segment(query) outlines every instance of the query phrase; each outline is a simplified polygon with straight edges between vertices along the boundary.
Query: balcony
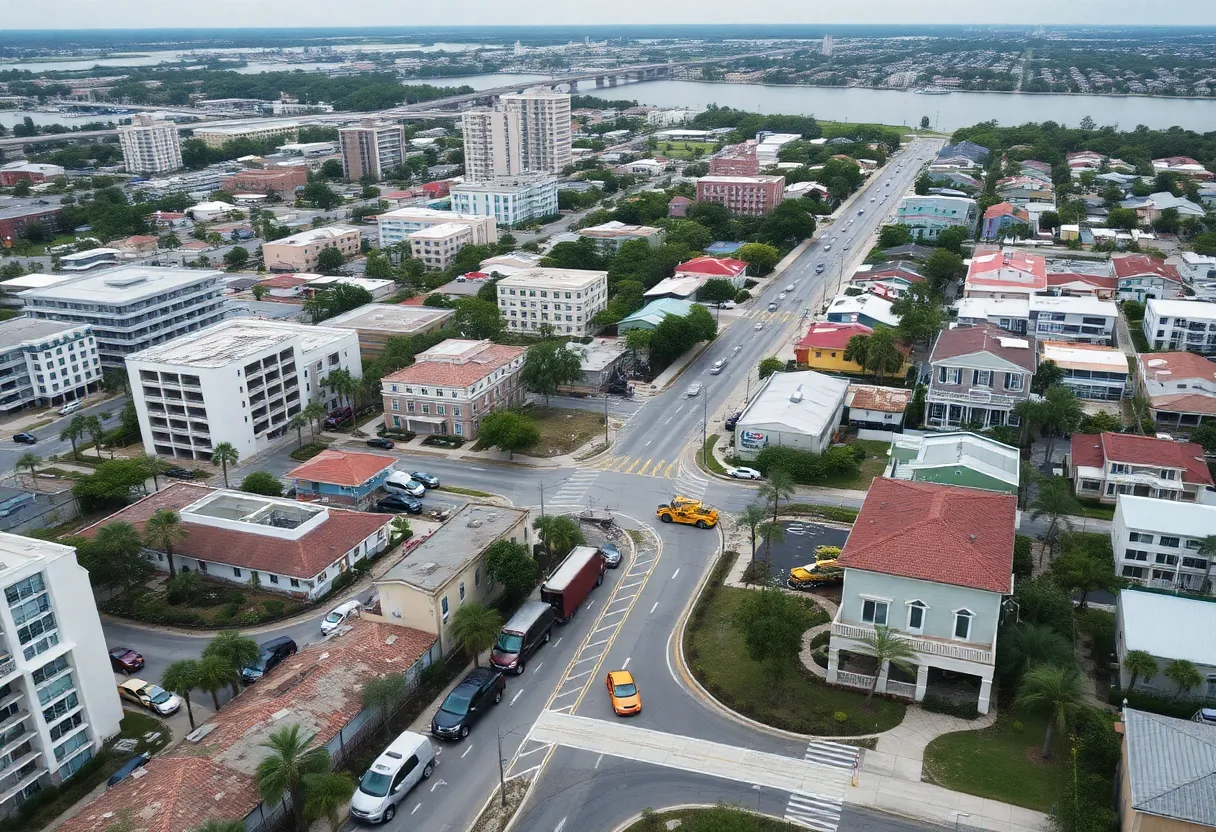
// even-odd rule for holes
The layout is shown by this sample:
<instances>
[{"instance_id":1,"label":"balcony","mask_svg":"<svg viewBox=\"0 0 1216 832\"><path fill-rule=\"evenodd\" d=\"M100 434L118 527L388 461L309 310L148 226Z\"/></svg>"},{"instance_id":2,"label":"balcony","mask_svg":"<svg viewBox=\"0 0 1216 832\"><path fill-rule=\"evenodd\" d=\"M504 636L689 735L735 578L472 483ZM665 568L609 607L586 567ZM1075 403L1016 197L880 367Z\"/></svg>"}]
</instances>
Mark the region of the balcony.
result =
<instances>
[{"instance_id":1,"label":"balcony","mask_svg":"<svg viewBox=\"0 0 1216 832\"><path fill-rule=\"evenodd\" d=\"M990 648L973 646L966 643L928 637L910 635L902 632L898 635L919 653L990 665L994 663L994 651ZM856 625L835 621L831 625L831 635L860 641L873 633L873 628L866 625Z\"/></svg>"},{"instance_id":2,"label":"balcony","mask_svg":"<svg viewBox=\"0 0 1216 832\"><path fill-rule=\"evenodd\" d=\"M47 769L39 765L35 764L28 772L23 773L21 777L14 783L3 788L3 790L0 794L0 807L1 807L24 790L28 786L47 773Z\"/></svg>"},{"instance_id":3,"label":"balcony","mask_svg":"<svg viewBox=\"0 0 1216 832\"><path fill-rule=\"evenodd\" d=\"M928 401L932 401L1011 408L1024 399L1020 396L1001 394L982 388L974 388L964 391L945 390L935 387L931 387L928 396Z\"/></svg>"}]
</instances>

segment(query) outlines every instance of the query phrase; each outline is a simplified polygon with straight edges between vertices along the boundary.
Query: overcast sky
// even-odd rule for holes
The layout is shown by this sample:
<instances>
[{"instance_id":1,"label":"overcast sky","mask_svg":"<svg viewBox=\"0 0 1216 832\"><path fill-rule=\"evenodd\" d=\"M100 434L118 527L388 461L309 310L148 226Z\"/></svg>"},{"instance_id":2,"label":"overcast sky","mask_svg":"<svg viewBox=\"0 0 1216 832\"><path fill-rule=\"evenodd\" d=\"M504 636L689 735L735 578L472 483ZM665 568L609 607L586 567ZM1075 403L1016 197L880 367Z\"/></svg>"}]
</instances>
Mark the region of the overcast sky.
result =
<instances>
[{"instance_id":1,"label":"overcast sky","mask_svg":"<svg viewBox=\"0 0 1216 832\"><path fill-rule=\"evenodd\" d=\"M13 29L310 27L444 25L710 23L894 24L939 23L977 24L1004 23L1059 25L1216 25L1216 3L1209 0L1028 0L1009 3L974 3L961 0L851 0L842 4L820 0L698 0L617 0L607 3L578 0L465 0L455 4L372 0L295 0L287 3L251 2L247 0L205 0L201 2L149 2L142 0L62 0L50 5L12 0L5 11L4 27Z\"/></svg>"}]
</instances>

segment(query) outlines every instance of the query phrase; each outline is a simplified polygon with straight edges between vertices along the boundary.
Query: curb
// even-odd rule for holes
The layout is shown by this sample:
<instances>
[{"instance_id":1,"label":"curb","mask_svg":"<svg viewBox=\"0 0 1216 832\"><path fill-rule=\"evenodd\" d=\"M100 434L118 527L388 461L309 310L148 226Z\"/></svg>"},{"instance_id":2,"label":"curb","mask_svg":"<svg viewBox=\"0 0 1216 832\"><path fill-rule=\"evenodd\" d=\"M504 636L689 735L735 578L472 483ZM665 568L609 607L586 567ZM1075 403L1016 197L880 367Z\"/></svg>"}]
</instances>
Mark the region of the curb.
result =
<instances>
[{"instance_id":1,"label":"curb","mask_svg":"<svg viewBox=\"0 0 1216 832\"><path fill-rule=\"evenodd\" d=\"M720 804L676 804L651 810L659 814L667 812L696 809L714 809ZM614 827L610 832L625 832L642 820L642 814L638 813ZM748 814L780 821L785 820L776 816L758 812L738 805L728 807Z\"/></svg>"}]
</instances>

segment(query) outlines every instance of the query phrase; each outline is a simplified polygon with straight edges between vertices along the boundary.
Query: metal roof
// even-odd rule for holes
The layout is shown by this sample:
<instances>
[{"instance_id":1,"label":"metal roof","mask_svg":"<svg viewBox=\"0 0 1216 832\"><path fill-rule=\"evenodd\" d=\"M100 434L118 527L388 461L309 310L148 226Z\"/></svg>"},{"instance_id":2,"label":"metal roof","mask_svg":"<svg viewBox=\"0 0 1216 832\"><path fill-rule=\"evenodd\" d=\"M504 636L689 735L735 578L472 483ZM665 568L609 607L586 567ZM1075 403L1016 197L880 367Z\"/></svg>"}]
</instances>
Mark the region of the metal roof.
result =
<instances>
[{"instance_id":1,"label":"metal roof","mask_svg":"<svg viewBox=\"0 0 1216 832\"><path fill-rule=\"evenodd\" d=\"M1216 629L1216 602L1133 589L1121 590L1118 597L1119 617L1126 650L1143 650L1156 657L1167 659L1184 659L1196 664L1216 666L1216 644L1210 636ZM1187 622L1184 627L1177 626L1179 622Z\"/></svg>"},{"instance_id":2,"label":"metal roof","mask_svg":"<svg viewBox=\"0 0 1216 832\"><path fill-rule=\"evenodd\" d=\"M1207 724L1187 721L1125 708L1123 716L1131 805L1138 811L1208 827L1216 827L1216 727Z\"/></svg>"}]
</instances>

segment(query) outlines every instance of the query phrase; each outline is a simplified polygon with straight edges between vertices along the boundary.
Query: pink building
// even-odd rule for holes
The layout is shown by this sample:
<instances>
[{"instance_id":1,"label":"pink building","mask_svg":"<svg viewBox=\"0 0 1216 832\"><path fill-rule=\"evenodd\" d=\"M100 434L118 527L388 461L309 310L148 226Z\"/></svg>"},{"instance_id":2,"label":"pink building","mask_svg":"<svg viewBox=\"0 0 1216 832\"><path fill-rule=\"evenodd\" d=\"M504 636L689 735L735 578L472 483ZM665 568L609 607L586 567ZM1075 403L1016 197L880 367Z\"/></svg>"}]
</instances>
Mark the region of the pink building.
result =
<instances>
[{"instance_id":1,"label":"pink building","mask_svg":"<svg viewBox=\"0 0 1216 832\"><path fill-rule=\"evenodd\" d=\"M296 190L302 188L308 184L307 170L301 166L288 168L254 169L245 170L227 177L222 182L222 188L229 193L247 193L276 194L285 201L294 201Z\"/></svg>"},{"instance_id":2,"label":"pink building","mask_svg":"<svg viewBox=\"0 0 1216 832\"><path fill-rule=\"evenodd\" d=\"M697 201L720 203L733 213L754 216L768 214L784 199L785 176L760 175L756 176L716 176L710 175L697 179Z\"/></svg>"},{"instance_id":3,"label":"pink building","mask_svg":"<svg viewBox=\"0 0 1216 832\"><path fill-rule=\"evenodd\" d=\"M682 218L687 216L688 207L692 205L693 200L682 196L676 196L668 203L668 216L672 218Z\"/></svg>"},{"instance_id":4,"label":"pink building","mask_svg":"<svg viewBox=\"0 0 1216 832\"><path fill-rule=\"evenodd\" d=\"M755 176L759 174L760 168L757 152L757 143L753 140L749 140L743 143L727 147L720 153L709 160L709 175L714 176Z\"/></svg>"}]
</instances>

